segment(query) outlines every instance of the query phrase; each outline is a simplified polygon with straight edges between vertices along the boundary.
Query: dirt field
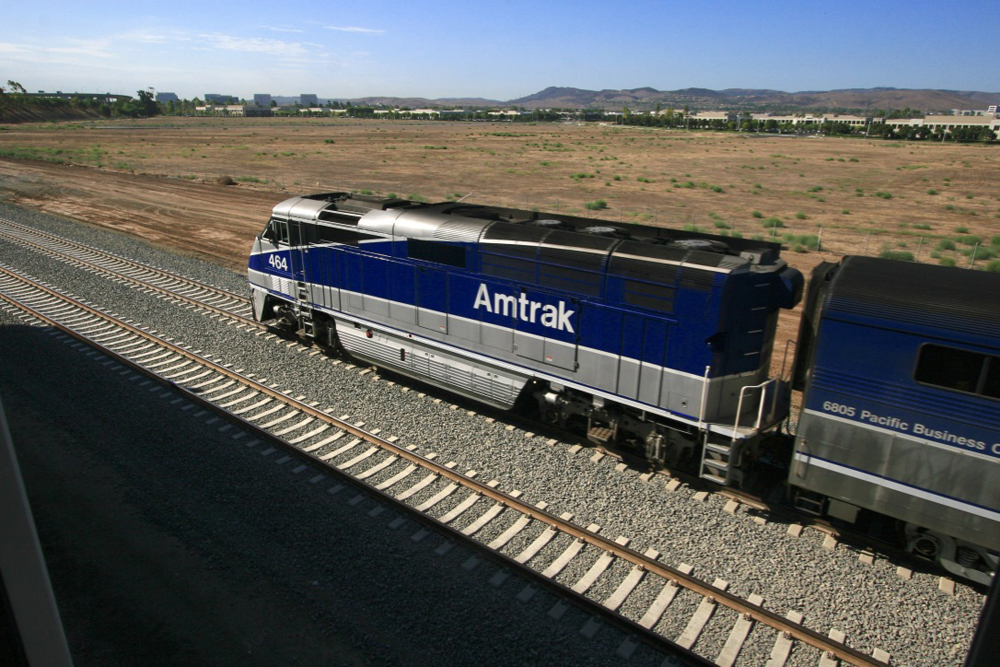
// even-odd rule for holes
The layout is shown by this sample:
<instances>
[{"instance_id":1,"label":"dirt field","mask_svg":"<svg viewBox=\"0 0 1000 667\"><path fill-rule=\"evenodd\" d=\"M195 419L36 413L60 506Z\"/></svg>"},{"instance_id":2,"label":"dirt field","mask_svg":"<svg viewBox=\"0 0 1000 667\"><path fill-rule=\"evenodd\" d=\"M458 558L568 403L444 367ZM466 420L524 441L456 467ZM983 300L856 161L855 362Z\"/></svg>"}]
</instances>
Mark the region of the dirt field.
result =
<instances>
[{"instance_id":1,"label":"dirt field","mask_svg":"<svg viewBox=\"0 0 1000 667\"><path fill-rule=\"evenodd\" d=\"M466 201L555 211L717 233L778 238L787 244L786 259L806 273L818 262L850 253L876 255L887 250L912 254L921 261L971 264L973 250L980 269L1000 251L1000 147L991 146L696 132L600 125L362 121L334 119L265 119L160 118L136 121L0 125L0 199L133 234L242 271L253 235L262 227L272 206L291 194L352 189L432 201L467 196ZM796 337L796 313L782 318L776 364L785 339ZM607 209L589 212L585 204L604 200Z\"/></svg>"}]
</instances>

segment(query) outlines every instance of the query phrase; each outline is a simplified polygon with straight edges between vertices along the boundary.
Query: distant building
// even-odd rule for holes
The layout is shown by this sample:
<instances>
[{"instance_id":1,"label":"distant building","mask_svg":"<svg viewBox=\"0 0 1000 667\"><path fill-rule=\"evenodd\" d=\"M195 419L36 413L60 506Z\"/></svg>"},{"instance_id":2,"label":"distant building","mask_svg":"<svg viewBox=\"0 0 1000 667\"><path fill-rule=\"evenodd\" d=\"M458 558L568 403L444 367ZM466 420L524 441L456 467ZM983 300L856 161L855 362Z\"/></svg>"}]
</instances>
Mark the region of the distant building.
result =
<instances>
[{"instance_id":1,"label":"distant building","mask_svg":"<svg viewBox=\"0 0 1000 667\"><path fill-rule=\"evenodd\" d=\"M196 113L208 115L234 117L251 117L272 116L274 111L269 107L259 107L255 105L247 105L235 104L233 105L208 105L195 107Z\"/></svg>"},{"instance_id":2,"label":"distant building","mask_svg":"<svg viewBox=\"0 0 1000 667\"><path fill-rule=\"evenodd\" d=\"M272 96L269 94L254 94L253 98L253 102L255 106L264 107L270 108L272 101Z\"/></svg>"},{"instance_id":3,"label":"distant building","mask_svg":"<svg viewBox=\"0 0 1000 667\"><path fill-rule=\"evenodd\" d=\"M219 104L224 105L238 102L237 98L231 95L215 94L205 94L204 101L208 104Z\"/></svg>"},{"instance_id":4,"label":"distant building","mask_svg":"<svg viewBox=\"0 0 1000 667\"><path fill-rule=\"evenodd\" d=\"M27 93L27 97L46 98L71 99L75 98L86 99L92 99L107 103L114 103L120 101L125 101L133 99L133 96L107 93L81 93L77 92L71 93L66 93L59 91L52 93L47 93L43 91L38 91L38 93Z\"/></svg>"},{"instance_id":5,"label":"distant building","mask_svg":"<svg viewBox=\"0 0 1000 667\"><path fill-rule=\"evenodd\" d=\"M807 124L839 123L857 127L864 127L874 122L881 122L881 119L844 114L832 114L814 115L810 114L794 115L774 115L766 113L755 113L750 115L754 120L765 121L773 120L780 124L796 125Z\"/></svg>"},{"instance_id":6,"label":"distant building","mask_svg":"<svg viewBox=\"0 0 1000 667\"><path fill-rule=\"evenodd\" d=\"M177 102L180 101L178 97L175 93L171 92L158 92L155 97L155 101L159 103Z\"/></svg>"},{"instance_id":7,"label":"distant building","mask_svg":"<svg viewBox=\"0 0 1000 667\"><path fill-rule=\"evenodd\" d=\"M315 94L301 94L300 97L299 104L304 107L315 107L319 106L318 96Z\"/></svg>"},{"instance_id":8,"label":"distant building","mask_svg":"<svg viewBox=\"0 0 1000 667\"><path fill-rule=\"evenodd\" d=\"M709 121L735 122L737 119L736 113L721 111L699 111L688 115L692 120Z\"/></svg>"},{"instance_id":9,"label":"distant building","mask_svg":"<svg viewBox=\"0 0 1000 667\"><path fill-rule=\"evenodd\" d=\"M936 115L915 119L895 119L887 120L886 123L894 128L899 128L905 126L935 130L944 135L950 134L954 129L980 129L987 128L994 132L995 137L1000 131L1000 119L994 115L974 116L950 115Z\"/></svg>"}]
</instances>

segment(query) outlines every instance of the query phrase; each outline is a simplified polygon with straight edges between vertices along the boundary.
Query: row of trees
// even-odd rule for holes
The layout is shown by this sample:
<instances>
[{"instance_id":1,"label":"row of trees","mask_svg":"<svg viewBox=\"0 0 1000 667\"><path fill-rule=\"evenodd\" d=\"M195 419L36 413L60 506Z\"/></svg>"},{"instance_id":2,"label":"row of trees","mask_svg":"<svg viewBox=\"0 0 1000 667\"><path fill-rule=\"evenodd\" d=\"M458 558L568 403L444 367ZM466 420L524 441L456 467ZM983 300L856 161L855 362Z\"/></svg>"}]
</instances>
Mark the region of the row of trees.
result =
<instances>
[{"instance_id":1,"label":"row of trees","mask_svg":"<svg viewBox=\"0 0 1000 667\"><path fill-rule=\"evenodd\" d=\"M73 110L87 112L109 118L116 117L140 118L158 115L161 110L150 90L139 90L134 98L123 97L115 102L109 102L100 97L75 95L69 98L34 95L27 93L24 87L16 81L8 80L6 86L0 87L0 118L17 115L19 112Z\"/></svg>"}]
</instances>

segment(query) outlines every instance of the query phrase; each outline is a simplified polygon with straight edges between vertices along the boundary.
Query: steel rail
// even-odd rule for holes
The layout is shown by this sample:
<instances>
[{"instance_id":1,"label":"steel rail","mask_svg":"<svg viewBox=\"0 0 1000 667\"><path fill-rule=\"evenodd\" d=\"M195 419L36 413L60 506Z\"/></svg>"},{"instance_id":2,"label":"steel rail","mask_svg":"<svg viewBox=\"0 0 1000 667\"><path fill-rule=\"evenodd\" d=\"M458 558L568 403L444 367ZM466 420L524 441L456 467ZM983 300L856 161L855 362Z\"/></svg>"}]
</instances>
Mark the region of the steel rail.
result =
<instances>
[{"instance_id":1,"label":"steel rail","mask_svg":"<svg viewBox=\"0 0 1000 667\"><path fill-rule=\"evenodd\" d=\"M0 229L0 235L15 239L19 243L38 249L50 256L61 256L68 263L85 266L147 290L154 291L216 313L234 320L263 329L268 329L265 325L250 318L174 291L101 265L17 236L6 234ZM218 288L170 273L160 269L154 269L137 264L135 266L194 288L212 291L219 295L228 297L246 306L246 298ZM119 261L118 256L108 255Z\"/></svg>"},{"instance_id":2,"label":"steel rail","mask_svg":"<svg viewBox=\"0 0 1000 667\"><path fill-rule=\"evenodd\" d=\"M246 297L223 288L202 283L194 279L175 274L167 270L155 267L69 239L25 225L16 222L8 218L0 216L0 223L7 226L49 241L74 248L82 251L109 258L138 270L156 273L174 280L185 282L189 285L214 292L219 295L238 300L245 301ZM77 261L86 261L73 257ZM40 245L36 241L35 245Z\"/></svg>"}]
</instances>

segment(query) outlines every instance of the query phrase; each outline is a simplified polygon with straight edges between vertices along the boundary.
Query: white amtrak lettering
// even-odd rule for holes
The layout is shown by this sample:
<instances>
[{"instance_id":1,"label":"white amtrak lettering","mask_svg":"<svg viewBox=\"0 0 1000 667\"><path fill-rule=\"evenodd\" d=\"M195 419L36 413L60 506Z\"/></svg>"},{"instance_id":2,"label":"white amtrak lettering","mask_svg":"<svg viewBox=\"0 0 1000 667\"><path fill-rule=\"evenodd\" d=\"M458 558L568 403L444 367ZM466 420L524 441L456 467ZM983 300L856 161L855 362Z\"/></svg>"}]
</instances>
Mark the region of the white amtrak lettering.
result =
<instances>
[{"instance_id":1,"label":"white amtrak lettering","mask_svg":"<svg viewBox=\"0 0 1000 667\"><path fill-rule=\"evenodd\" d=\"M480 283L474 303L474 309L484 308L488 313L509 317L514 317L522 321L532 323L538 322L543 326L560 330L575 334L571 319L575 312L566 308L566 303L560 299L558 306L545 304L535 301L529 300L526 294L522 291L519 297L501 294L493 294L492 299L486 284Z\"/></svg>"}]
</instances>

